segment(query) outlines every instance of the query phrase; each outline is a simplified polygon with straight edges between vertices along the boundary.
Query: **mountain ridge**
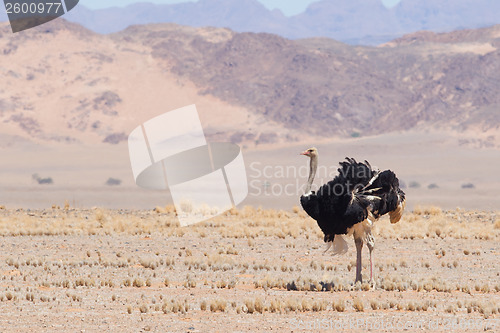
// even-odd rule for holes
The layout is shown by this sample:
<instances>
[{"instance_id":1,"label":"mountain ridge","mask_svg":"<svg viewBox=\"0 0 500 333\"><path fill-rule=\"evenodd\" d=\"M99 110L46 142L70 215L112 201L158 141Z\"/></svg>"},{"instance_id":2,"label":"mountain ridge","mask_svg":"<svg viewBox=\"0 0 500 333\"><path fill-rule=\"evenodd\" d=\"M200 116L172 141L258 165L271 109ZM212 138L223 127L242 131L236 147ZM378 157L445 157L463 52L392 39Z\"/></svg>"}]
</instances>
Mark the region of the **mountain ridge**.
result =
<instances>
[{"instance_id":1,"label":"mountain ridge","mask_svg":"<svg viewBox=\"0 0 500 333\"><path fill-rule=\"evenodd\" d=\"M474 132L493 142L497 140L500 127L500 77L500 25L484 29L438 34L422 32L406 36L380 47L351 46L326 38L291 40L267 33L240 33L220 28L197 28L168 24L134 26L113 35L101 35L64 20L58 20L20 34L12 34L5 23L0 30L0 54L2 58L5 88L0 89L0 119L2 133L40 142L94 143L120 143L139 124L161 113L193 103L197 104L209 137L248 145L297 141L309 138L327 138L376 135L391 132L432 129Z\"/></svg>"},{"instance_id":2,"label":"mountain ridge","mask_svg":"<svg viewBox=\"0 0 500 333\"><path fill-rule=\"evenodd\" d=\"M493 0L443 0L439 1L427 0L403 0L395 6L389 9L383 6L380 0L343 0L337 1L323 0L312 3L302 13L288 17L278 10L269 10L256 0L198 0L200 1L166 5L155 5L148 3L138 3L123 7L118 7L96 10L91 10L81 4L64 16L68 20L81 24L94 31L101 33L109 33L121 31L130 25L156 23L174 23L199 27L207 26L226 27L238 32L266 32L280 35L286 38L293 39L317 37L326 37L339 40L351 44L376 45L384 43L408 33L421 30L431 30L437 32L445 32L459 29L484 27L500 23L499 17L496 13L500 12L500 2Z\"/></svg>"},{"instance_id":3,"label":"mountain ridge","mask_svg":"<svg viewBox=\"0 0 500 333\"><path fill-rule=\"evenodd\" d=\"M500 2L493 0L443 0L439 1L427 0L403 0L395 6L389 9L382 5L381 0L342 0L338 1L322 0L311 3L304 12L287 17L279 9L269 10L256 0L200 0L196 2L190 2L167 5L159 5L148 3L138 3L123 7L116 7L94 10L89 9L81 3L63 17L69 20L78 23L96 32L104 34L121 31L130 25L156 23L174 23L199 27L209 26L226 27L238 32L264 32L276 34L291 39L326 37L339 40L349 44L370 45L378 45L412 32L423 30L430 30L436 32L447 32L459 29L475 29L500 23L497 13L500 12ZM8 19L5 11L0 11L0 21Z\"/></svg>"}]
</instances>

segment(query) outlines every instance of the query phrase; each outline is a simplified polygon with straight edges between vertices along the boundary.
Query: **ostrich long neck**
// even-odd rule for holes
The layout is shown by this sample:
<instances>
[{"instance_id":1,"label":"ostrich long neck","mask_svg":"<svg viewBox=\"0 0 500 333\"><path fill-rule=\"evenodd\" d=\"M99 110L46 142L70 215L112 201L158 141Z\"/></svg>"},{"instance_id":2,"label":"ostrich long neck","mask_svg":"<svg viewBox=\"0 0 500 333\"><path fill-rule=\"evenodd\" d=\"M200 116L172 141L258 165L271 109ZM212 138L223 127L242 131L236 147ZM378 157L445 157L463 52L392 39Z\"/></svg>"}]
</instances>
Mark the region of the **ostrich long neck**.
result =
<instances>
[{"instance_id":1,"label":"ostrich long neck","mask_svg":"<svg viewBox=\"0 0 500 333\"><path fill-rule=\"evenodd\" d=\"M311 190L313 181L317 170L318 162L318 157L314 155L315 156L311 156L310 161L310 171L306 189L306 191L304 192L309 193Z\"/></svg>"}]
</instances>

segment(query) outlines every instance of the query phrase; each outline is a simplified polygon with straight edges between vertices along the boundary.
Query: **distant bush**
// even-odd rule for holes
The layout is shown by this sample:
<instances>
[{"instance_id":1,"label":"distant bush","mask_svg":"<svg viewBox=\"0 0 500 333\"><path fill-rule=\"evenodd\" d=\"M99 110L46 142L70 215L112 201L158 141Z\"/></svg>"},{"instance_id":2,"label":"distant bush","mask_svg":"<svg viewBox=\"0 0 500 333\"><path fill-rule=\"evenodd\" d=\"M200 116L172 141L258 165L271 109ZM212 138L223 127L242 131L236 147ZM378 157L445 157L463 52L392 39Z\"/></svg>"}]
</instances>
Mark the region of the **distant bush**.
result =
<instances>
[{"instance_id":1,"label":"distant bush","mask_svg":"<svg viewBox=\"0 0 500 333\"><path fill-rule=\"evenodd\" d=\"M269 133L261 133L256 143L259 144L266 144L273 143L277 142L278 137L276 133L272 132L267 132Z\"/></svg>"},{"instance_id":2,"label":"distant bush","mask_svg":"<svg viewBox=\"0 0 500 333\"><path fill-rule=\"evenodd\" d=\"M43 178L38 175L36 173L32 175L32 179L36 181L38 184L43 185L48 185L53 184L53 179L51 177Z\"/></svg>"},{"instance_id":3,"label":"distant bush","mask_svg":"<svg viewBox=\"0 0 500 333\"><path fill-rule=\"evenodd\" d=\"M38 183L41 184L53 184L53 179L50 177L46 178L42 178L38 180Z\"/></svg>"},{"instance_id":4,"label":"distant bush","mask_svg":"<svg viewBox=\"0 0 500 333\"><path fill-rule=\"evenodd\" d=\"M358 132L352 132L351 135L352 138L358 138L362 135Z\"/></svg>"},{"instance_id":5,"label":"distant bush","mask_svg":"<svg viewBox=\"0 0 500 333\"><path fill-rule=\"evenodd\" d=\"M474 189L475 187L476 186L472 183L466 183L461 185L462 189Z\"/></svg>"},{"instance_id":6,"label":"distant bush","mask_svg":"<svg viewBox=\"0 0 500 333\"><path fill-rule=\"evenodd\" d=\"M241 143L243 141L244 133L242 132L238 132L231 135L230 140L230 142L237 144Z\"/></svg>"},{"instance_id":7,"label":"distant bush","mask_svg":"<svg viewBox=\"0 0 500 333\"><path fill-rule=\"evenodd\" d=\"M415 181L411 181L409 184L409 187L412 188L420 188L421 185L419 185L421 184Z\"/></svg>"},{"instance_id":8,"label":"distant bush","mask_svg":"<svg viewBox=\"0 0 500 333\"><path fill-rule=\"evenodd\" d=\"M434 183L433 183L428 185L428 189L436 189L440 187L436 184Z\"/></svg>"},{"instance_id":9,"label":"distant bush","mask_svg":"<svg viewBox=\"0 0 500 333\"><path fill-rule=\"evenodd\" d=\"M111 177L106 181L106 185L111 186L117 186L121 185L122 181L119 179L113 178Z\"/></svg>"},{"instance_id":10,"label":"distant bush","mask_svg":"<svg viewBox=\"0 0 500 333\"><path fill-rule=\"evenodd\" d=\"M237 132L233 134L230 137L229 141L233 143L238 144L246 140L249 141L254 141L255 137L255 134L247 132ZM289 141L293 141L288 136L287 139ZM266 139L265 135L262 139L265 140L267 140ZM273 141L275 139L274 137Z\"/></svg>"},{"instance_id":11,"label":"distant bush","mask_svg":"<svg viewBox=\"0 0 500 333\"><path fill-rule=\"evenodd\" d=\"M414 208L413 213L416 215L431 215L435 216L443 214L442 213L442 209L436 206L422 206L418 205Z\"/></svg>"},{"instance_id":12,"label":"distant bush","mask_svg":"<svg viewBox=\"0 0 500 333\"><path fill-rule=\"evenodd\" d=\"M125 133L114 133L109 135L102 141L105 143L115 144L119 144L121 141L125 141L129 138L128 137Z\"/></svg>"},{"instance_id":13,"label":"distant bush","mask_svg":"<svg viewBox=\"0 0 500 333\"><path fill-rule=\"evenodd\" d=\"M108 107L113 107L121 103L123 101L122 100L118 94L114 92L110 91L106 91L101 95L100 96L95 98L94 101L94 109L96 110Z\"/></svg>"}]
</instances>

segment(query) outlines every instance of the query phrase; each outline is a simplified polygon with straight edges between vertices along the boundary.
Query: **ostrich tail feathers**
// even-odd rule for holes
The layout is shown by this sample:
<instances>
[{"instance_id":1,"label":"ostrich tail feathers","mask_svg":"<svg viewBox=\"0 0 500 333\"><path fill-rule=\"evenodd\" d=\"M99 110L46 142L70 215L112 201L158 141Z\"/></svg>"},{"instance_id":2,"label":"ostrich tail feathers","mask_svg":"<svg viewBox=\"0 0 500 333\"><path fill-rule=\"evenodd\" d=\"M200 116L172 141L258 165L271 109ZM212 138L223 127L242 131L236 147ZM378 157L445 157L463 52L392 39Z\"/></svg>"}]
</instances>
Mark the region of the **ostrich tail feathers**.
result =
<instances>
[{"instance_id":1,"label":"ostrich tail feathers","mask_svg":"<svg viewBox=\"0 0 500 333\"><path fill-rule=\"evenodd\" d=\"M331 247L333 242L332 241L328 241L326 244L326 247L323 253L326 253Z\"/></svg>"},{"instance_id":2,"label":"ostrich tail feathers","mask_svg":"<svg viewBox=\"0 0 500 333\"><path fill-rule=\"evenodd\" d=\"M332 249L333 255L338 255L345 254L348 250L348 244L342 235L335 235L333 242L332 241L328 242L325 251L326 253L331 247Z\"/></svg>"}]
</instances>

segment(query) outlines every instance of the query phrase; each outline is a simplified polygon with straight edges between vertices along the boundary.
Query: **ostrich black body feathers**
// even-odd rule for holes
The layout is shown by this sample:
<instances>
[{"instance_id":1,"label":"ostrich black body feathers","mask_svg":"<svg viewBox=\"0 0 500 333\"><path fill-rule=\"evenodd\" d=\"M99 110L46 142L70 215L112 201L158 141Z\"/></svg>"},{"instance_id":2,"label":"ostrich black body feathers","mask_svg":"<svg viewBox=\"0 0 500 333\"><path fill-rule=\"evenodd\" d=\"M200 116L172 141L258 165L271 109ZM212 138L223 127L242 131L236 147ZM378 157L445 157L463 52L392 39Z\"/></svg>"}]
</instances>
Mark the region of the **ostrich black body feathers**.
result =
<instances>
[{"instance_id":1,"label":"ostrich black body feathers","mask_svg":"<svg viewBox=\"0 0 500 333\"><path fill-rule=\"evenodd\" d=\"M320 187L316 193L313 191L300 197L302 206L309 216L316 220L324 235L325 242L333 241L335 235L347 233L349 228L365 220L371 215L376 219L384 214L392 212L391 222L396 223L392 220L399 220L404 206L405 194L399 187L399 182L395 174L390 170L379 172L373 169L367 161L363 163L347 157L345 162L340 162L339 174L332 180Z\"/></svg>"}]
</instances>

